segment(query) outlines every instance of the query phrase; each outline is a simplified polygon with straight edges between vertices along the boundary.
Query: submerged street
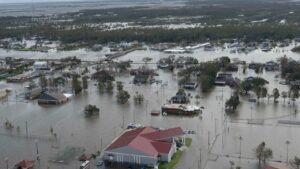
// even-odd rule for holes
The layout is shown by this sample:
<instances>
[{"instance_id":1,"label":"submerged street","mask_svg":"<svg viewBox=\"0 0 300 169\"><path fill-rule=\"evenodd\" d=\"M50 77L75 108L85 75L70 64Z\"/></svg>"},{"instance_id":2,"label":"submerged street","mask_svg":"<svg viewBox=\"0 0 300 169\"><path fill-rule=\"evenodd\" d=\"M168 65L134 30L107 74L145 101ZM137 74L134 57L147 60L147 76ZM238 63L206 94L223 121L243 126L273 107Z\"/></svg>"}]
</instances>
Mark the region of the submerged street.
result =
<instances>
[{"instance_id":1,"label":"submerged street","mask_svg":"<svg viewBox=\"0 0 300 169\"><path fill-rule=\"evenodd\" d=\"M236 166L240 166L244 169L251 169L258 164L254 152L255 147L263 141L274 151L272 161L286 163L287 158L296 156L300 149L297 142L300 138L298 132L300 125L279 124L277 120L292 120L299 121L298 100L294 104L279 97L279 104L274 104L272 99L263 98L257 103L252 103L247 100L256 96L244 96L240 98L241 103L238 107L236 114L227 115L224 110L225 101L230 98L233 90L227 86L217 86L208 93L204 94L198 89L194 91L185 91L191 95L191 103L195 105L198 100L204 108L202 114L194 117L166 116L150 116L151 110L157 110L173 96L179 88L177 82L177 77L170 72L158 69L155 80L162 80L162 84L133 85L133 77L128 74L116 76L116 81L122 81L125 89L131 94L130 102L123 105L117 103L115 95L106 93L100 94L94 81L89 81L89 88L81 93L72 97L70 101L65 104L52 106L39 105L36 101L28 101L21 98L17 95L22 93L27 83L8 83L13 90L6 99L1 100L0 107L0 124L3 124L7 119L20 128L20 133L7 131L0 125L0 144L6 146L0 146L0 159L8 158L10 166L23 158L36 159L36 146L35 139L39 140L38 145L40 157L39 168L59 168L70 169L79 168L80 162L73 160L65 165L50 162L57 154L61 150L68 146L83 148L88 152L94 153L98 150L102 151L106 146L126 128L129 123L138 123L148 126L167 128L180 126L185 130L192 130L196 133L187 135L193 139L191 148L186 149L176 168L181 169L191 169L230 168L229 161L233 161ZM211 60L223 56L243 60L249 63L254 61L263 63L267 61L274 60L285 55L299 61L300 55L287 51L292 47L287 47L285 52L279 52L275 49L269 52L254 51L247 54L235 54L229 53L228 49L206 52L201 49L195 50L193 54L174 54L178 56L193 56L201 62ZM44 54L37 52L24 53L0 50L0 57L12 56L30 58L60 58L75 55L82 59L97 61L103 54L89 52L82 50L67 52L51 52ZM143 65L142 61L144 57L154 58L147 66L156 69L156 62L169 54L148 50L143 51L135 51L116 59L117 61L129 59L133 61L133 68L137 68ZM269 81L268 90L270 94L275 87L282 91L288 91L288 86L279 84L280 78L274 78L280 72L267 72L257 75L249 68L244 75L241 68L232 75L241 79L251 76L259 76ZM86 119L83 114L83 107L88 104L95 105L100 108L100 114L98 118ZM143 94L145 99L141 105L135 105L132 99L135 92ZM50 137L51 126L57 135L58 141L50 141L46 139L38 139ZM23 138L26 134L26 122L28 127L28 134L35 136L30 139ZM0 166L5 166L4 160L0 160ZM195 95L200 95L200 99L196 99ZM248 124L256 120L257 124ZM286 141L291 142L287 146Z\"/></svg>"}]
</instances>

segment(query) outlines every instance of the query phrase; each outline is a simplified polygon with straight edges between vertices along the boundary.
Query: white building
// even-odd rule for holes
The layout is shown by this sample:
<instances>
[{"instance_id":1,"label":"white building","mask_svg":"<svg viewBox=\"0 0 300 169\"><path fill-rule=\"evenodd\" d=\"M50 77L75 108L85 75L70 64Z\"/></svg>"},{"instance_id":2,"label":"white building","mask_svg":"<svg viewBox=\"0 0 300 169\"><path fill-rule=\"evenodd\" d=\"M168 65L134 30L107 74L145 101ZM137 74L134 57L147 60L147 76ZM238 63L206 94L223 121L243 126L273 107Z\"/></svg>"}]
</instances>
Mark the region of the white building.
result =
<instances>
[{"instance_id":1,"label":"white building","mask_svg":"<svg viewBox=\"0 0 300 169\"><path fill-rule=\"evenodd\" d=\"M33 66L34 66L34 69L37 70L49 70L49 67L47 62L45 61L36 61Z\"/></svg>"}]
</instances>

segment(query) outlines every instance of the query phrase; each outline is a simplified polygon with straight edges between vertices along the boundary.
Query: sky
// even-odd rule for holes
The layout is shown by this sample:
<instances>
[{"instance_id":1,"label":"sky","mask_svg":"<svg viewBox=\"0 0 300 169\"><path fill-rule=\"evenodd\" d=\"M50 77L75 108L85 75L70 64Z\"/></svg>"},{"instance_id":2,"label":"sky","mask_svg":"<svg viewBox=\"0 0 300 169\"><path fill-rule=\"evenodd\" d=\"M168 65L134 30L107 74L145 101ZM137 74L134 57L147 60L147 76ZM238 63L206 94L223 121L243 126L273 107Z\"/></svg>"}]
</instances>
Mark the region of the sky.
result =
<instances>
[{"instance_id":1,"label":"sky","mask_svg":"<svg viewBox=\"0 0 300 169\"><path fill-rule=\"evenodd\" d=\"M31 3L32 1L35 2L58 2L71 1L75 1L73 0L0 0L0 3ZM85 0L81 0L83 1Z\"/></svg>"}]
</instances>

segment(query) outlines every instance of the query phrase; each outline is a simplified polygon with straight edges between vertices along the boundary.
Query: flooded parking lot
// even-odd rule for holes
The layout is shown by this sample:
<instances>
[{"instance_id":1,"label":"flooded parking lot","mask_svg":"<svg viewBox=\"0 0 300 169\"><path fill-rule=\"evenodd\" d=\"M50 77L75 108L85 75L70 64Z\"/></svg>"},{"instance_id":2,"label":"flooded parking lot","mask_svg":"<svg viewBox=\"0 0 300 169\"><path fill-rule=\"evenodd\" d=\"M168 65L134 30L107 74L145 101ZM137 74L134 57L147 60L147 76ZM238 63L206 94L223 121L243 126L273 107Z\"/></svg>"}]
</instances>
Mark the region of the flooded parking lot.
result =
<instances>
[{"instance_id":1,"label":"flooded parking lot","mask_svg":"<svg viewBox=\"0 0 300 169\"><path fill-rule=\"evenodd\" d=\"M290 140L288 157L293 157L300 151L297 142L299 138L299 126L278 124L278 120L283 119L299 120L299 114L294 113L300 101L296 101L295 106L280 98L278 104L274 104L272 98L269 102L267 98L260 99L259 104L248 102L249 96L241 97L241 104L238 108L236 115L227 116L224 111L225 101L232 95L232 88L219 86L214 88L211 92L204 94L198 89L194 91L186 91L192 95L191 103L196 103L195 95L200 95L200 106L204 107L202 116L191 117L161 116L155 117L150 115L151 110L158 109L172 97L178 89L177 77L168 71L158 70L159 75L155 80L162 80L165 86L158 84L136 85L132 84L133 77L129 75L121 75L116 77L116 81L124 81L124 88L132 95L128 104L118 104L114 94L100 94L94 81L89 81L89 89L75 96L66 104L55 106L39 106L36 101L16 101L16 95L22 91L27 83L15 84L9 84L13 91L7 99L1 100L0 109L0 124L4 123L8 119L16 126L20 126L20 135L25 135L25 125L27 121L29 134L40 136L50 136L51 126L58 137L58 142L38 141L40 157L40 168L79 168L79 162L73 161L66 165L58 165L51 162L52 157L67 146L81 147L93 153L97 150L101 150L123 131L127 124L132 122L165 128L180 126L184 129L197 131L195 135L190 135L193 139L192 148L186 150L183 157L177 166L178 169L197 168L230 168L229 161L233 161L244 169L252 168L257 162L254 155L254 148L263 141L274 151L274 161L286 161L287 151L285 141ZM215 51L208 52L198 49L191 54L174 54L178 56L193 56L201 62L213 60L222 56L226 56L250 62L259 62L263 63L286 55L299 61L300 55L290 52L291 47L275 49L269 52L254 51L247 54L241 53L231 54L228 49L219 48ZM13 164L22 159L36 159L35 139L26 139L18 137L18 133L11 133L12 137L0 126L0 166L4 166L4 159L8 156L9 164ZM17 52L0 50L0 58L9 56L29 58L60 58L70 56L76 56L82 60L95 61L105 56L103 52L91 52L81 49L76 51L64 52L51 51L47 53L33 52ZM155 64L160 58L169 56L169 54L148 50L134 51L115 60L133 60L133 69L142 66L144 57L154 58L147 66L156 68ZM245 75L241 69L232 75L241 79L249 76L259 76L269 81L268 88L269 94L275 87L282 91L288 91L288 86L279 84L280 78L274 78L280 72L266 72L256 75L253 70L248 69ZM100 108L99 118L89 119L84 118L83 109L86 104L93 104ZM132 98L136 91L144 95L145 101L140 105L135 105ZM264 120L263 124L248 124L249 119ZM238 159L241 151L242 159Z\"/></svg>"}]
</instances>

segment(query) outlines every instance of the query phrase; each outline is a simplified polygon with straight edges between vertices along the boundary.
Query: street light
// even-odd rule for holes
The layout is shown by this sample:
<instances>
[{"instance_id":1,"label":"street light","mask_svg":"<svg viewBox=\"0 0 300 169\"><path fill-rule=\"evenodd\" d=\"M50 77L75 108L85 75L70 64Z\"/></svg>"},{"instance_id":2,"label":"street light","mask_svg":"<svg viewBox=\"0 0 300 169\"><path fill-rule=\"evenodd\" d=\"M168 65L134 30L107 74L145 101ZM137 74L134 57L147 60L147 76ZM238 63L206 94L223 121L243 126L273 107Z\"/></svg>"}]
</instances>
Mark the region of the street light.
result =
<instances>
[{"instance_id":1,"label":"street light","mask_svg":"<svg viewBox=\"0 0 300 169\"><path fill-rule=\"evenodd\" d=\"M36 151L37 157L37 161L39 161L40 160L39 155L38 142L37 138L35 141Z\"/></svg>"},{"instance_id":2,"label":"street light","mask_svg":"<svg viewBox=\"0 0 300 169\"><path fill-rule=\"evenodd\" d=\"M288 140L284 143L287 145L287 149L286 154L287 152L286 157L287 157L286 162L288 165L288 160L289 158L288 153L289 155L288 149L288 145L289 147L290 141Z\"/></svg>"},{"instance_id":3,"label":"street light","mask_svg":"<svg viewBox=\"0 0 300 169\"><path fill-rule=\"evenodd\" d=\"M243 140L242 136L239 137L240 145L240 154L239 158L241 158L242 148L242 140Z\"/></svg>"},{"instance_id":4,"label":"street light","mask_svg":"<svg viewBox=\"0 0 300 169\"><path fill-rule=\"evenodd\" d=\"M6 169L8 169L9 168L8 163L8 158L6 156L5 161L6 165Z\"/></svg>"}]
</instances>

